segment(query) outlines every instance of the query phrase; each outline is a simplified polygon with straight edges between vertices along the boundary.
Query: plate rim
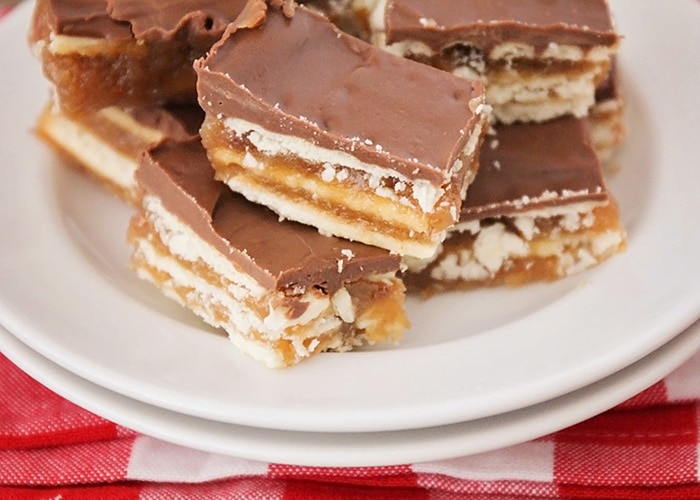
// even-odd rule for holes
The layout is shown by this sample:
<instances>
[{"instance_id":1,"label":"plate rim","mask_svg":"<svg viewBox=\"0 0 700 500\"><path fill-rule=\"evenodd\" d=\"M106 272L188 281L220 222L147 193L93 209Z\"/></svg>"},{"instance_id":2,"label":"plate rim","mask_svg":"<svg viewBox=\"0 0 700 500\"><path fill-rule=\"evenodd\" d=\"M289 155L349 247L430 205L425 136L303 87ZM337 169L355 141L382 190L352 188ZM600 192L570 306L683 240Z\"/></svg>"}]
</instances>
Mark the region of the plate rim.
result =
<instances>
[{"instance_id":1,"label":"plate rim","mask_svg":"<svg viewBox=\"0 0 700 500\"><path fill-rule=\"evenodd\" d=\"M432 428L356 434L340 433L316 433L256 428L221 422L214 422L194 416L181 414L118 394L68 371L32 349L0 325L0 347L4 355L33 378L58 394L81 407L113 422L150 437L205 452L264 462L313 467L376 467L422 463L459 458L498 450L537 439L602 413L658 382L691 358L700 355L700 320L658 349L632 364L592 384L549 401L504 414Z\"/></svg>"}]
</instances>

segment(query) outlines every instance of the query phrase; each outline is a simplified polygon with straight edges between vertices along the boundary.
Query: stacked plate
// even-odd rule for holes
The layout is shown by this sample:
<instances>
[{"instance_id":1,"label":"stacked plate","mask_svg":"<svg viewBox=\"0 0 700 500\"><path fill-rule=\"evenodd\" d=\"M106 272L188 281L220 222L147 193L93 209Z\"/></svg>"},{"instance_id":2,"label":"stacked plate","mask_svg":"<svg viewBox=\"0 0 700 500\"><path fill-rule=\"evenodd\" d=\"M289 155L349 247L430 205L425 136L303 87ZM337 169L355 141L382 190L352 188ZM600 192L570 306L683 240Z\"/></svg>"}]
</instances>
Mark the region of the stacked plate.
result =
<instances>
[{"instance_id":1,"label":"stacked plate","mask_svg":"<svg viewBox=\"0 0 700 500\"><path fill-rule=\"evenodd\" d=\"M90 410L138 431L191 447L260 460L311 465L380 465L431 460L485 451L541 436L603 411L658 380L700 348L700 325L690 327L700 314L700 233L697 229L700 144L692 138L700 128L697 88L700 78L700 7L692 0L660 5L621 0L610 1L624 40L619 62L626 91L629 139L619 158L622 169L608 180L619 201L629 236L628 250L589 272L557 283L443 295L424 301L409 299L408 311L414 325L399 345L351 353L323 355L294 368L275 371L261 367L235 350L229 342L129 272L125 231L132 209L71 168L30 133L48 92L37 61L30 54L25 41L31 6L26 3L0 25L0 55L3 117L0 132L0 272L0 345L3 353L50 388Z\"/></svg>"}]
</instances>

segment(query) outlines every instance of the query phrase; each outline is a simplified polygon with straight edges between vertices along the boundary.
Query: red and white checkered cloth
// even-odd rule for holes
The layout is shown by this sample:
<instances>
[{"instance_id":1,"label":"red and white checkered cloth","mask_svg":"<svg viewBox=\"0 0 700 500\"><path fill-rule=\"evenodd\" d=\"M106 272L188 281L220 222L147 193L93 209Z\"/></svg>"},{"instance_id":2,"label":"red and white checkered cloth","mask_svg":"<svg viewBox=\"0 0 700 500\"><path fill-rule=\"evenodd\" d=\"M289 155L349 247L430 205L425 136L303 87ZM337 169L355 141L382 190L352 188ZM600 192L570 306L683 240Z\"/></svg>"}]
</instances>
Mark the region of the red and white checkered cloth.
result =
<instances>
[{"instance_id":1,"label":"red and white checkered cloth","mask_svg":"<svg viewBox=\"0 0 700 500\"><path fill-rule=\"evenodd\" d=\"M139 434L86 411L45 388L0 354L0 498L121 498L125 499L196 498L227 498L281 500L350 498L367 499L450 499L463 498L508 499L560 498L659 499L700 498L699 458L700 436L700 352L663 380L619 406L589 420L537 440L491 452L451 460L383 467L327 468L264 463L194 450Z\"/></svg>"}]
</instances>

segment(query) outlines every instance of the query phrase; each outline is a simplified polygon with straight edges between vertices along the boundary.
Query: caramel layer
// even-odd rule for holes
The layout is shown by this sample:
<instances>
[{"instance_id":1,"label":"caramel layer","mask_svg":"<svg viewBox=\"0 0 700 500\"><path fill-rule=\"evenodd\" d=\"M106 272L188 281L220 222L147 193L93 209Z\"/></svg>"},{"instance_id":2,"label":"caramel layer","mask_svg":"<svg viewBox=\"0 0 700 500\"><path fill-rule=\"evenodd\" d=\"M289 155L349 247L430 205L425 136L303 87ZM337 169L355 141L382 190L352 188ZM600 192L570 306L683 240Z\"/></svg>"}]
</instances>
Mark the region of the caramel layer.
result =
<instances>
[{"instance_id":1,"label":"caramel layer","mask_svg":"<svg viewBox=\"0 0 700 500\"><path fill-rule=\"evenodd\" d=\"M497 269L491 271L480 263L475 255L475 243L478 235L469 232L453 233L445 242L440 254L430 265L416 273L407 273L403 278L410 292L418 292L426 296L452 290L469 290L493 286L518 286L541 281L554 281L580 272L601 262L624 249L625 245L625 231L620 225L618 208L615 202L594 208L590 213L589 220L595 221L588 227L580 227L577 231L565 232L555 219L543 219L536 222L540 229L537 236L528 241L523 241L523 245L517 254L509 254ZM510 218L491 219L485 224L502 224L508 231L520 238ZM608 243L599 250L597 241ZM480 266L478 271L472 271L474 265Z\"/></svg>"},{"instance_id":2,"label":"caramel layer","mask_svg":"<svg viewBox=\"0 0 700 500\"><path fill-rule=\"evenodd\" d=\"M79 115L85 110L94 110L113 105L124 106L159 105L174 101L196 103L195 83L196 79L192 64L195 59L202 56L221 35L226 25L237 17L245 4L245 0L176 2L166 8L158 1L100 0L40 0L36 3L29 39L36 48L46 77L55 85L58 104L67 111Z\"/></svg>"},{"instance_id":3,"label":"caramel layer","mask_svg":"<svg viewBox=\"0 0 700 500\"><path fill-rule=\"evenodd\" d=\"M411 186L391 178L385 178L373 185L365 176L347 169L335 170L328 166L307 163L302 160L283 156L270 158L259 154L243 140L228 140L216 121L207 119L202 130L202 139L216 171L216 176L228 184L231 188L284 214L295 209L295 220L323 228L324 232L336 234L384 248L401 249L400 254L430 253L441 239L445 229L456 222L457 211L453 208L461 203L461 194L454 186L437 201L435 210L427 214L410 195ZM469 179L473 178L475 171L468 174ZM275 199L269 201L262 193Z\"/></svg>"}]
</instances>

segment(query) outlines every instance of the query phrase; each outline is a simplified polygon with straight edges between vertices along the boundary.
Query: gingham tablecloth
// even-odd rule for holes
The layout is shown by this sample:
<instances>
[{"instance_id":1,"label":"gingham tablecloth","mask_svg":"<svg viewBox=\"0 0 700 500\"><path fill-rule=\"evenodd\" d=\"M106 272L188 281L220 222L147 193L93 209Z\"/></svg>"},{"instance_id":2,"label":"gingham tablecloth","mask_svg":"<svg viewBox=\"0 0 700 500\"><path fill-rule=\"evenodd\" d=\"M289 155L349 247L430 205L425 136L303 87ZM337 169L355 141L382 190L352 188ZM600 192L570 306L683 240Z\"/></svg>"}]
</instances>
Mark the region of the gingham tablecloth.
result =
<instances>
[{"instance_id":1,"label":"gingham tablecloth","mask_svg":"<svg viewBox=\"0 0 700 500\"><path fill-rule=\"evenodd\" d=\"M451 460L383 467L331 468L285 465L252 461L190 449L143 435L86 411L44 387L0 354L0 498L21 499L128 499L221 498L254 500L359 499L565 499L700 499L700 353L696 355L663 380L611 410L572 427L526 443L491 452ZM0 19L11 7L0 3Z\"/></svg>"},{"instance_id":2,"label":"gingham tablecloth","mask_svg":"<svg viewBox=\"0 0 700 500\"><path fill-rule=\"evenodd\" d=\"M175 445L134 432L84 410L45 388L0 354L0 498L121 498L125 499L220 498L301 500L306 499L455 499L459 498L514 499L552 498L667 499L700 498L698 458L700 421L700 353L665 378L626 402L594 418L542 438L500 450L449 460L396 466L337 468L281 465L234 458Z\"/></svg>"}]
</instances>

